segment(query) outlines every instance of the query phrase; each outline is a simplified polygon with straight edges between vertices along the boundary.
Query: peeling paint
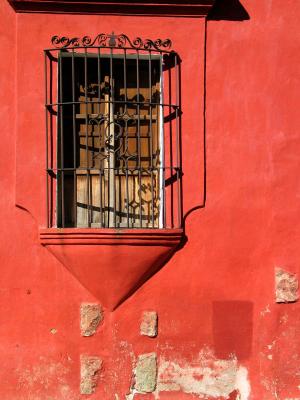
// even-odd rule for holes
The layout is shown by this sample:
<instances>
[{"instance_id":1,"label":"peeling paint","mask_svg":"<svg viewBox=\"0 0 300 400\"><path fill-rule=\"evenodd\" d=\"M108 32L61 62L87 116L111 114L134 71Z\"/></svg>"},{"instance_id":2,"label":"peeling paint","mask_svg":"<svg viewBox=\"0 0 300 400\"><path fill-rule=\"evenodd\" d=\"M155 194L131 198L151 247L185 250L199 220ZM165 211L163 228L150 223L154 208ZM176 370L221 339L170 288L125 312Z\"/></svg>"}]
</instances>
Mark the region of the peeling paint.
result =
<instances>
[{"instance_id":1,"label":"peeling paint","mask_svg":"<svg viewBox=\"0 0 300 400\"><path fill-rule=\"evenodd\" d=\"M285 324L287 323L289 318L288 315L289 314L283 314L280 318L280 324Z\"/></svg>"},{"instance_id":2,"label":"peeling paint","mask_svg":"<svg viewBox=\"0 0 300 400\"><path fill-rule=\"evenodd\" d=\"M47 389L55 383L65 384L65 376L69 373L69 368L65 365L59 362L54 362L43 357L40 356L39 363L28 368L21 368L16 371L18 378L17 380L18 384L18 388L22 390L26 389L35 388Z\"/></svg>"},{"instance_id":3,"label":"peeling paint","mask_svg":"<svg viewBox=\"0 0 300 400\"><path fill-rule=\"evenodd\" d=\"M266 388L266 390L270 392L272 394L273 398L273 399L280 400L278 396L278 380L277 378L273 378L263 377L261 380L262 385Z\"/></svg>"},{"instance_id":4,"label":"peeling paint","mask_svg":"<svg viewBox=\"0 0 300 400\"><path fill-rule=\"evenodd\" d=\"M208 396L212 398L218 398L222 397L227 398L234 393L238 393L240 400L248 400L250 395L250 385L248 379L247 369L238 365L237 359L233 357L227 360L217 359L208 348L199 353L198 359L191 363L182 360L178 361L167 360L161 357L159 364L157 388L154 398L159 399L159 393L164 392L181 391L188 394L196 395L200 398L204 398Z\"/></svg>"},{"instance_id":5,"label":"peeling paint","mask_svg":"<svg viewBox=\"0 0 300 400\"><path fill-rule=\"evenodd\" d=\"M12 397L21 400L71 400L69 399L79 400L78 394L73 391L69 384L70 362L72 362L71 358L67 357L65 359L66 362L59 362L41 355L34 366L24 366L17 368L15 372L17 385L16 384L16 389L18 392L18 396ZM54 391L53 397L46 395L47 391Z\"/></svg>"},{"instance_id":6,"label":"peeling paint","mask_svg":"<svg viewBox=\"0 0 300 400\"><path fill-rule=\"evenodd\" d=\"M241 366L240 365L237 371L237 372L235 385L238 390L240 394L240 398L236 400L247 400L250 398L250 394L251 390L250 383L248 379L248 371L245 367Z\"/></svg>"},{"instance_id":7,"label":"peeling paint","mask_svg":"<svg viewBox=\"0 0 300 400\"><path fill-rule=\"evenodd\" d=\"M261 313L261 316L265 316L267 313L271 313L270 307L269 304L261 311L260 315Z\"/></svg>"},{"instance_id":8,"label":"peeling paint","mask_svg":"<svg viewBox=\"0 0 300 400\"><path fill-rule=\"evenodd\" d=\"M206 347L199 353L197 358L190 362L184 359L170 360L161 356L158 363L156 390L152 378L151 383L151 389L155 389L154 394L155 399L159 400L161 392L180 392L196 396L200 399L212 398L219 399L249 400L251 390L248 378L248 372L246 368L238 363L237 358L233 355L228 360L216 358L213 352L210 348ZM133 371L133 380L131 386L130 393L126 395L126 400L133 400L136 394L145 393L147 390L141 390L137 382L143 383L144 379L143 373L137 380L137 368L139 364L140 356Z\"/></svg>"}]
</instances>

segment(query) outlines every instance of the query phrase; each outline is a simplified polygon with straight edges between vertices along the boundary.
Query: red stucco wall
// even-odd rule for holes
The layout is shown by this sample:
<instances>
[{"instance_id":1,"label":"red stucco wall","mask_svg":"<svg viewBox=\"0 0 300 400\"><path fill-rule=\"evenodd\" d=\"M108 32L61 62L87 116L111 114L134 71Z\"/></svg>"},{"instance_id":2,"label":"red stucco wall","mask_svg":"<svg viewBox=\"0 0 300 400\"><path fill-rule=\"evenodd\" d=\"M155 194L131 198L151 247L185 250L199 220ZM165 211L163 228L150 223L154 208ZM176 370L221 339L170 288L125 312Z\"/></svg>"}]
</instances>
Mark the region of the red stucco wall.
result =
<instances>
[{"instance_id":1,"label":"red stucco wall","mask_svg":"<svg viewBox=\"0 0 300 400\"><path fill-rule=\"evenodd\" d=\"M251 19L243 21L208 21L206 55L206 125L203 120L204 83L204 19L158 18L156 24L151 17L125 17L15 14L11 7L2 0L0 6L1 24L0 28L1 130L1 239L0 332L1 357L0 380L0 398L4 400L75 400L87 397L80 394L80 355L99 356L103 362L96 389L91 399L124 399L130 392L133 366L139 354L156 352L158 362L158 386L155 394L135 394L134 399L190 399L205 396L210 399L283 400L300 398L299 303L280 304L275 302L275 268L279 267L292 273L300 273L299 232L299 167L300 137L298 133L299 79L298 60L300 8L296 0L241 0ZM48 47L52 34L92 35L115 30L132 36L171 37L182 59L184 207L185 212L191 211L186 219L187 242L166 265L112 313L105 308L103 322L92 337L81 337L79 315L81 302L100 302L58 261L39 243L38 230L45 225L44 124L43 48ZM152 339L138 334L141 315L146 309L158 312L158 336ZM206 142L206 203L204 189L204 142Z\"/></svg>"}]
</instances>

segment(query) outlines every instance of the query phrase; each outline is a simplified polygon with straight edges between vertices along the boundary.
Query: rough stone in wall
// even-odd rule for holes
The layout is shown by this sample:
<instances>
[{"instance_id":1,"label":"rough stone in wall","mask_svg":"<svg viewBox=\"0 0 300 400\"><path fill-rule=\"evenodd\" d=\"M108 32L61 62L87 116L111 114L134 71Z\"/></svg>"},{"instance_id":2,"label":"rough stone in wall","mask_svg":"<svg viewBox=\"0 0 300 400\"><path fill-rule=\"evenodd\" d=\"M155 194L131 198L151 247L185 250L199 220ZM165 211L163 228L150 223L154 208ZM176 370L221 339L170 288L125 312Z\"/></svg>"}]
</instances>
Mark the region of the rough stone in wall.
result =
<instances>
[{"instance_id":1,"label":"rough stone in wall","mask_svg":"<svg viewBox=\"0 0 300 400\"><path fill-rule=\"evenodd\" d=\"M80 387L80 394L90 394L94 393L98 382L99 374L101 369L102 361L99 357L95 356L90 356L82 355L80 359L81 365L80 372L81 376Z\"/></svg>"},{"instance_id":2,"label":"rough stone in wall","mask_svg":"<svg viewBox=\"0 0 300 400\"><path fill-rule=\"evenodd\" d=\"M143 354L139 356L136 364L135 373L134 389L140 393L150 393L156 390L157 368L157 357L155 353L149 353L147 354Z\"/></svg>"},{"instance_id":3,"label":"rough stone in wall","mask_svg":"<svg viewBox=\"0 0 300 400\"><path fill-rule=\"evenodd\" d=\"M143 311L142 319L140 327L140 334L143 335L150 337L156 337L158 332L158 317L156 312L154 311L145 311L144 313Z\"/></svg>"},{"instance_id":4,"label":"rough stone in wall","mask_svg":"<svg viewBox=\"0 0 300 400\"><path fill-rule=\"evenodd\" d=\"M299 299L298 288L298 280L295 274L286 271L281 268L275 268L275 294L277 303L288 303L297 301Z\"/></svg>"},{"instance_id":5,"label":"rough stone in wall","mask_svg":"<svg viewBox=\"0 0 300 400\"><path fill-rule=\"evenodd\" d=\"M82 303L80 309L80 321L81 335L84 336L91 336L96 332L97 328L102 321L103 319L103 311L100 305L99 304L87 303Z\"/></svg>"}]
</instances>

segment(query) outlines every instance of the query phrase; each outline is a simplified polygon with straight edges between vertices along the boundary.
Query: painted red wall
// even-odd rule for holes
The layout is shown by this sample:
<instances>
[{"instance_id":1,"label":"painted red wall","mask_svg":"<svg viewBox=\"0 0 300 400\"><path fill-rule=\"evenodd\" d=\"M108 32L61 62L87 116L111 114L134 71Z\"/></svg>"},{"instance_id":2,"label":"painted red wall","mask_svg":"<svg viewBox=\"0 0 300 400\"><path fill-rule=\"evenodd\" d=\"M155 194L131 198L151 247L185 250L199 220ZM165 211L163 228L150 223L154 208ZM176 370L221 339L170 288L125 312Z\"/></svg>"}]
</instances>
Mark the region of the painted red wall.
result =
<instances>
[{"instance_id":1,"label":"painted red wall","mask_svg":"<svg viewBox=\"0 0 300 400\"><path fill-rule=\"evenodd\" d=\"M133 364L139 354L156 352L159 360L159 378L174 382L173 391L158 391L155 397L170 400L196 398L203 394L210 399L283 400L300 398L299 361L299 303L275 304L274 269L279 266L292 273L300 273L299 178L300 137L297 132L299 79L298 58L300 5L294 0L241 0L251 19L243 21L208 21L206 55L206 131L203 118L204 82L204 38L205 24L203 19L157 18L156 24L151 17L89 16L16 14L4 0L0 5L1 23L0 27L1 131L1 230L0 343L1 347L0 398L4 400L75 400L87 397L79 393L80 355L87 354L101 357L103 365L96 390L91 399L123 399L130 391ZM81 302L99 302L39 243L38 230L45 225L44 131L43 52L54 34L75 35L94 34L113 31L125 32L130 36L171 37L182 59L184 207L186 214L186 243L165 266L113 312L104 309L104 320L93 337L81 337L79 325L79 311ZM159 321L158 338L150 339L139 334L140 314L146 310L157 310ZM234 389L230 394L212 378L211 388L199 374L206 368L216 377L224 367L233 367ZM206 200L204 204L204 132L206 144ZM153 399L155 395L136 395L135 399Z\"/></svg>"}]
</instances>

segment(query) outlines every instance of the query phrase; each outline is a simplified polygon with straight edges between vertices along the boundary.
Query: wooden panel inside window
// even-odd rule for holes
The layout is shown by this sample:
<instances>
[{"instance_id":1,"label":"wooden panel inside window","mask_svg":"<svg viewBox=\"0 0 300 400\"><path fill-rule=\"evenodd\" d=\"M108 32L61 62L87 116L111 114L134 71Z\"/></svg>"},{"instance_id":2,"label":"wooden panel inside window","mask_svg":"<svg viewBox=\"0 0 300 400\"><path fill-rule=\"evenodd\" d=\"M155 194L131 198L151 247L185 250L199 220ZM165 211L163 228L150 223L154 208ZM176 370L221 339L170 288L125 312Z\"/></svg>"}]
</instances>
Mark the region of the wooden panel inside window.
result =
<instances>
[{"instance_id":1,"label":"wooden panel inside window","mask_svg":"<svg viewBox=\"0 0 300 400\"><path fill-rule=\"evenodd\" d=\"M62 97L65 104L61 112L60 134L58 146L58 163L63 171L57 179L62 192L58 195L58 201L64 208L64 212L58 212L58 226L61 222L63 213L65 226L89 227L101 227L158 228L162 206L161 195L162 178L161 109L160 59L151 58L147 56L138 58L130 56L100 57L95 55L66 56L61 58L63 93Z\"/></svg>"}]
</instances>

